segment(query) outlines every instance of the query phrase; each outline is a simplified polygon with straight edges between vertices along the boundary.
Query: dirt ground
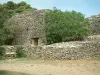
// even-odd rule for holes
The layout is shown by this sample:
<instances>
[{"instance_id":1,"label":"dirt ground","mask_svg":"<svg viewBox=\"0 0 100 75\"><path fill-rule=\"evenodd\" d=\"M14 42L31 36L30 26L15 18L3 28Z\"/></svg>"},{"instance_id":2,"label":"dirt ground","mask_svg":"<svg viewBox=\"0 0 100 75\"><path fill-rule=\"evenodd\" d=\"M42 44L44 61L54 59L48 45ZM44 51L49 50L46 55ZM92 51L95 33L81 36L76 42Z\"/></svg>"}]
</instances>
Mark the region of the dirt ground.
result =
<instances>
[{"instance_id":1,"label":"dirt ground","mask_svg":"<svg viewBox=\"0 0 100 75\"><path fill-rule=\"evenodd\" d=\"M24 61L16 60L6 60L8 61L1 62L0 65L0 70L4 70L13 71L22 72L34 75L100 75L100 60L74 60L62 61L56 60L57 61L50 60L52 61L48 60L50 61L44 60L46 61L42 60L22 60Z\"/></svg>"}]
</instances>

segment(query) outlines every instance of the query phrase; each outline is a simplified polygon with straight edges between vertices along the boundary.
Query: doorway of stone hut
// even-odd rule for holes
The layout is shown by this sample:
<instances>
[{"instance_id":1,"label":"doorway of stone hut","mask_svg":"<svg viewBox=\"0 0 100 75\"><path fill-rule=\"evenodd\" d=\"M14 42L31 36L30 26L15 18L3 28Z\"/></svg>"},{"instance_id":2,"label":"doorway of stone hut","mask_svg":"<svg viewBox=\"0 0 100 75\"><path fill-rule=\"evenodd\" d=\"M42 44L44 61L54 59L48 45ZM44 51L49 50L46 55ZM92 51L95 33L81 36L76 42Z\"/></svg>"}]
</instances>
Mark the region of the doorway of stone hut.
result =
<instances>
[{"instance_id":1,"label":"doorway of stone hut","mask_svg":"<svg viewBox=\"0 0 100 75\"><path fill-rule=\"evenodd\" d=\"M39 38L31 38L31 44L35 45L33 46L38 46L38 42Z\"/></svg>"}]
</instances>

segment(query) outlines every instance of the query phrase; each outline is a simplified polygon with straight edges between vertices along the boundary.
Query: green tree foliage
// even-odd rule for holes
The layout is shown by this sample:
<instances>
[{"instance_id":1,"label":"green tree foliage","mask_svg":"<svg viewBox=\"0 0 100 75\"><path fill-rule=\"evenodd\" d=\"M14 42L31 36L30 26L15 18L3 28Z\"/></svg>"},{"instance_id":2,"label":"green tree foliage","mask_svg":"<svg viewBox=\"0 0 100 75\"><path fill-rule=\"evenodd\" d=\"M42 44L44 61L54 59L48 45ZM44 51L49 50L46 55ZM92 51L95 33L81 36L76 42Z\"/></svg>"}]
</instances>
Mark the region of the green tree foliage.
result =
<instances>
[{"instance_id":1,"label":"green tree foliage","mask_svg":"<svg viewBox=\"0 0 100 75\"><path fill-rule=\"evenodd\" d=\"M28 4L26 2L22 1L23 2L18 3L18 7L15 11L18 13L20 13L24 11L34 10L38 10L35 8L33 8Z\"/></svg>"},{"instance_id":2,"label":"green tree foliage","mask_svg":"<svg viewBox=\"0 0 100 75\"><path fill-rule=\"evenodd\" d=\"M7 22L9 18L10 18L17 13L20 13L25 11L36 10L36 9L31 7L30 5L25 2L23 2L23 1L19 3L15 3L11 1L6 2L8 3L0 4L0 45L4 44L8 44L10 41L8 40L11 40L13 36L11 32L8 30L7 26Z\"/></svg>"},{"instance_id":3,"label":"green tree foliage","mask_svg":"<svg viewBox=\"0 0 100 75\"><path fill-rule=\"evenodd\" d=\"M7 13L9 13L5 7L1 4L0 5L0 44L4 44L5 38L6 40L5 35L4 22L9 18L9 14Z\"/></svg>"},{"instance_id":4,"label":"green tree foliage","mask_svg":"<svg viewBox=\"0 0 100 75\"><path fill-rule=\"evenodd\" d=\"M83 36L87 36L89 33L89 23L87 19L85 19L84 15L82 13L73 11L68 11L62 12L64 11L59 10L56 8L52 9L54 10L48 10L45 14L45 26L46 34L47 42L48 44L60 42L76 40L81 40L85 37Z\"/></svg>"}]
</instances>

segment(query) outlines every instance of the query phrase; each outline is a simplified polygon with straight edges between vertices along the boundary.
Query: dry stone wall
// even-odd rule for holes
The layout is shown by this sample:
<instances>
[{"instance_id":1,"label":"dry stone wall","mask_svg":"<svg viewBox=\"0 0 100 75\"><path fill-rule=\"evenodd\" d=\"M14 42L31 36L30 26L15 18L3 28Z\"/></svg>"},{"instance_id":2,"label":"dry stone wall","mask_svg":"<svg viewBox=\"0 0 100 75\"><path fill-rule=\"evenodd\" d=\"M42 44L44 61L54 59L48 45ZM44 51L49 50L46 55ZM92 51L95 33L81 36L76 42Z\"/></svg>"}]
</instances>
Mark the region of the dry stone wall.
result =
<instances>
[{"instance_id":1,"label":"dry stone wall","mask_svg":"<svg viewBox=\"0 0 100 75\"><path fill-rule=\"evenodd\" d=\"M28 47L28 45L26 46L24 45L22 50L25 55L29 58L41 59L48 60L55 60L53 59L58 60L72 60L85 59L90 58L92 56L96 55L100 55L100 42L90 41L85 41L81 42L66 42L49 45L45 46L34 46L30 45ZM15 50L21 45L16 45L18 46L4 46L7 52L10 48L12 50L13 48L13 51L17 51Z\"/></svg>"},{"instance_id":2,"label":"dry stone wall","mask_svg":"<svg viewBox=\"0 0 100 75\"><path fill-rule=\"evenodd\" d=\"M100 35L92 35L94 36L89 36L84 39L84 40L89 41L100 41Z\"/></svg>"}]
</instances>

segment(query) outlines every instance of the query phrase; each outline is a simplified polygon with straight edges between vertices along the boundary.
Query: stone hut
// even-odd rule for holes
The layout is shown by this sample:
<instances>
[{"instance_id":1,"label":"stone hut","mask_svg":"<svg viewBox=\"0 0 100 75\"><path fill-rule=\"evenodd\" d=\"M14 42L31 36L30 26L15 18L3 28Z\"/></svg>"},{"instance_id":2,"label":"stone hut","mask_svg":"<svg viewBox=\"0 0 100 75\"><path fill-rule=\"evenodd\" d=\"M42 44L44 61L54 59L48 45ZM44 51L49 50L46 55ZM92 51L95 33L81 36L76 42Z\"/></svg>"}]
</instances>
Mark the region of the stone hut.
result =
<instances>
[{"instance_id":1,"label":"stone hut","mask_svg":"<svg viewBox=\"0 0 100 75\"><path fill-rule=\"evenodd\" d=\"M100 14L96 15L95 15L88 18L91 24L91 28L92 32L93 35L97 35L100 34Z\"/></svg>"},{"instance_id":2,"label":"stone hut","mask_svg":"<svg viewBox=\"0 0 100 75\"><path fill-rule=\"evenodd\" d=\"M14 39L13 37L12 44L13 45L26 45L30 44L37 45L43 45L46 41L45 33L44 28L44 22L45 24L44 19L44 14L45 10L34 10L32 11L24 12L20 14L18 14L14 16L10 19L8 24L10 25L8 26L12 27L11 30L12 28Z\"/></svg>"}]
</instances>

